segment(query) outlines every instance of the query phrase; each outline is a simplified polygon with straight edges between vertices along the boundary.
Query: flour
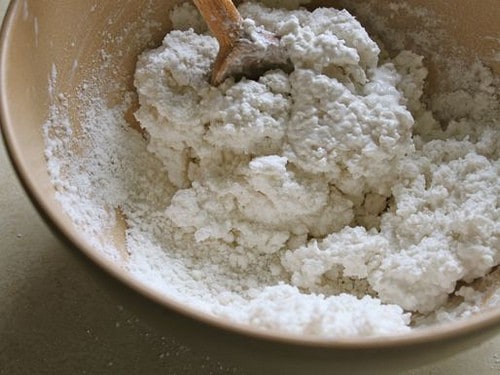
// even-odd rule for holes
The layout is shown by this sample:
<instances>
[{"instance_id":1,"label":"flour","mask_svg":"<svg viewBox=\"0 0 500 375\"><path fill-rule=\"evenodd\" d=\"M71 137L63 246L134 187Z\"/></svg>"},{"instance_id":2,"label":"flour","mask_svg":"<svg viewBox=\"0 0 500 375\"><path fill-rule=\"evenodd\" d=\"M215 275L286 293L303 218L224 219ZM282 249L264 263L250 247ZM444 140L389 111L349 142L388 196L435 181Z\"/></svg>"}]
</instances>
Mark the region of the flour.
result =
<instances>
[{"instance_id":1,"label":"flour","mask_svg":"<svg viewBox=\"0 0 500 375\"><path fill-rule=\"evenodd\" d=\"M146 284L205 313L263 329L325 337L387 335L410 331L411 318L422 326L474 313L485 298L472 284L457 289L457 283L469 283L491 271L500 261L499 216L498 107L496 78L479 63L450 91L441 93L428 107L422 100L427 73L422 57L405 50L390 59L349 12L322 8L313 11L273 9L249 2L240 6L240 13L281 37L281 42L295 69L289 74L274 69L256 80L230 78L215 88L207 82L219 46L208 33L195 9L186 3L172 10L175 29L166 36L161 47L143 53L138 59L135 80L140 107L134 114L147 133L147 142L128 126L122 116L131 99L110 110L91 89L81 95L86 109L82 114L79 142L91 146L84 152L75 152L70 122L62 105L45 127L49 168L61 202L70 216L94 239L92 244L117 260L121 259L112 240L100 240L103 227L112 228L118 219L117 210L127 223L125 269ZM453 294L464 301L460 306L447 304Z\"/></svg>"}]
</instances>

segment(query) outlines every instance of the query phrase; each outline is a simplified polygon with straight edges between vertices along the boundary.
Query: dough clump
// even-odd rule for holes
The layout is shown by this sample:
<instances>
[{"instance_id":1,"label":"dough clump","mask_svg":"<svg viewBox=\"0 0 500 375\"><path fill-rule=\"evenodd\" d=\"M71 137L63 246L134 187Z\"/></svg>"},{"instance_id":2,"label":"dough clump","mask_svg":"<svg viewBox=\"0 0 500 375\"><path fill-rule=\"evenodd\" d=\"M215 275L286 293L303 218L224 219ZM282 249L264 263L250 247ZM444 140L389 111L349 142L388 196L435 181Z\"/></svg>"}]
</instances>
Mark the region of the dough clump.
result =
<instances>
[{"instance_id":1,"label":"dough clump","mask_svg":"<svg viewBox=\"0 0 500 375\"><path fill-rule=\"evenodd\" d=\"M218 87L210 86L208 77L219 46L209 34L200 34L187 27L167 34L161 47L141 54L134 79L141 106L135 115L149 136L148 150L160 159L176 191L164 212L180 243L204 244L222 255L207 259L224 259L236 274L268 273L272 284L264 286L245 284L245 298L233 293L211 312L266 329L279 329L298 334L333 335L369 335L408 332L411 312L429 313L443 304L460 280L468 282L489 272L500 260L498 196L499 192L498 132L486 129L474 139L452 134L453 125L445 132L420 100L427 72L420 56L405 50L393 59L382 57L381 50L356 19L345 10L321 8L312 11L273 9L249 1L239 7L241 14L278 35L295 69L288 74L280 70L270 71L255 80L229 78ZM203 23L183 4L183 14L191 14L199 32ZM417 129L432 129L432 137L418 133Z\"/></svg>"}]
</instances>

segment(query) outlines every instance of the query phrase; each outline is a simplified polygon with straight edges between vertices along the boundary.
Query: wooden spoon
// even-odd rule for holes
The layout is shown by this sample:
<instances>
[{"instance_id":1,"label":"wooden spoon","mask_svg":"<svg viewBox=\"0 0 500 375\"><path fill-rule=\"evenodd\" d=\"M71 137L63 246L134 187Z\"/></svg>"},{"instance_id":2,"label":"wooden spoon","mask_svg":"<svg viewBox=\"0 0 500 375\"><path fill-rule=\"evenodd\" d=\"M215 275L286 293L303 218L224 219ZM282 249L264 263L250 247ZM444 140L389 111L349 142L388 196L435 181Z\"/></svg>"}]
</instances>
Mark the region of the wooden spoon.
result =
<instances>
[{"instance_id":1,"label":"wooden spoon","mask_svg":"<svg viewBox=\"0 0 500 375\"><path fill-rule=\"evenodd\" d=\"M237 78L243 76L251 78L257 78L267 70L288 65L284 51L280 46L279 37L261 27L246 27L243 19L231 0L193 0L210 30L219 42L219 51L212 69L211 84L218 85L228 77L233 76Z\"/></svg>"}]
</instances>

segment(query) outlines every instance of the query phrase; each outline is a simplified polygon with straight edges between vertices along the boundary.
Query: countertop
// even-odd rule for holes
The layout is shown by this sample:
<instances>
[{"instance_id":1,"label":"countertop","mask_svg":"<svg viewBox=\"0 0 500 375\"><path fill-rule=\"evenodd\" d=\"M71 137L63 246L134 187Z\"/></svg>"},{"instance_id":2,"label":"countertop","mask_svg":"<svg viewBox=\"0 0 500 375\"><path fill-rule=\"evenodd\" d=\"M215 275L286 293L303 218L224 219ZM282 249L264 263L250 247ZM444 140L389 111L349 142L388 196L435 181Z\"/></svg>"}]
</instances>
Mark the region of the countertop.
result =
<instances>
[{"instance_id":1,"label":"countertop","mask_svg":"<svg viewBox=\"0 0 500 375\"><path fill-rule=\"evenodd\" d=\"M0 374L12 375L27 374L174 374L182 375L213 374L244 374L236 369L229 369L213 360L153 331L104 292L94 279L88 275L60 241L53 235L32 206L16 177L1 142L0 150ZM401 375L448 374L500 374L500 335L469 351L435 364L409 371ZM7 6L8 0L0 0L0 19Z\"/></svg>"}]
</instances>

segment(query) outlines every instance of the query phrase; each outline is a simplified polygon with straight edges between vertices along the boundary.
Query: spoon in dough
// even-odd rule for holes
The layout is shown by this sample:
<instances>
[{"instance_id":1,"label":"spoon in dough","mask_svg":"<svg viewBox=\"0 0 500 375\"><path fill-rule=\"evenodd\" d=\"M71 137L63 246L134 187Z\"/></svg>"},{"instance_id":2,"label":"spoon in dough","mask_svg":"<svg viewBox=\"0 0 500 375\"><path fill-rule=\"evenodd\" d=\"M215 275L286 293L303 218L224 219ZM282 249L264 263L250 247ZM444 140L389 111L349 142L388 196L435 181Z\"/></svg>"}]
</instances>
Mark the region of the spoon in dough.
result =
<instances>
[{"instance_id":1,"label":"spoon in dough","mask_svg":"<svg viewBox=\"0 0 500 375\"><path fill-rule=\"evenodd\" d=\"M219 42L219 51L212 69L211 81L212 85L218 85L228 77L233 76L237 78L243 76L251 78L257 78L266 71L278 67L283 67L287 65L287 59L276 35L243 19L231 0L193 0L204 19L208 27Z\"/></svg>"}]
</instances>

